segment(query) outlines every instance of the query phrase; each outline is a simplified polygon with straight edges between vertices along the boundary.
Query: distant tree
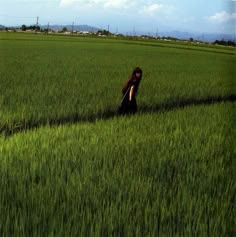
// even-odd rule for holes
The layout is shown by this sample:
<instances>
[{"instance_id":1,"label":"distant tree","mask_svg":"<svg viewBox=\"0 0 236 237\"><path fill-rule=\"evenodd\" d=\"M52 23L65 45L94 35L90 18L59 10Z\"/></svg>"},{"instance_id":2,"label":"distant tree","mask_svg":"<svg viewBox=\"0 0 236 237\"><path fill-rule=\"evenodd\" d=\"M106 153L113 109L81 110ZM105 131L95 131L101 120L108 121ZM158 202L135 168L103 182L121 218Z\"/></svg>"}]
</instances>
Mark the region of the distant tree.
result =
<instances>
[{"instance_id":1,"label":"distant tree","mask_svg":"<svg viewBox=\"0 0 236 237\"><path fill-rule=\"evenodd\" d=\"M22 31L26 31L27 29L26 25L22 25L21 29Z\"/></svg>"},{"instance_id":2,"label":"distant tree","mask_svg":"<svg viewBox=\"0 0 236 237\"><path fill-rule=\"evenodd\" d=\"M110 35L111 33L109 31L105 30L99 30L98 32L97 30L97 35L100 35L98 34L103 35Z\"/></svg>"},{"instance_id":3,"label":"distant tree","mask_svg":"<svg viewBox=\"0 0 236 237\"><path fill-rule=\"evenodd\" d=\"M231 41L228 41L228 45L231 46L236 46L235 42Z\"/></svg>"},{"instance_id":4,"label":"distant tree","mask_svg":"<svg viewBox=\"0 0 236 237\"><path fill-rule=\"evenodd\" d=\"M46 29L48 28L44 29L41 29L41 32L47 33L51 30L50 29Z\"/></svg>"},{"instance_id":5,"label":"distant tree","mask_svg":"<svg viewBox=\"0 0 236 237\"><path fill-rule=\"evenodd\" d=\"M231 41L225 41L223 38L222 40L218 41L220 40L217 40L213 43L216 44L226 46L236 46L235 42Z\"/></svg>"},{"instance_id":6,"label":"distant tree","mask_svg":"<svg viewBox=\"0 0 236 237\"><path fill-rule=\"evenodd\" d=\"M65 27L63 27L62 30L62 32L67 32L67 28Z\"/></svg>"},{"instance_id":7,"label":"distant tree","mask_svg":"<svg viewBox=\"0 0 236 237\"><path fill-rule=\"evenodd\" d=\"M195 40L192 38L190 38L189 41L192 42Z\"/></svg>"}]
</instances>

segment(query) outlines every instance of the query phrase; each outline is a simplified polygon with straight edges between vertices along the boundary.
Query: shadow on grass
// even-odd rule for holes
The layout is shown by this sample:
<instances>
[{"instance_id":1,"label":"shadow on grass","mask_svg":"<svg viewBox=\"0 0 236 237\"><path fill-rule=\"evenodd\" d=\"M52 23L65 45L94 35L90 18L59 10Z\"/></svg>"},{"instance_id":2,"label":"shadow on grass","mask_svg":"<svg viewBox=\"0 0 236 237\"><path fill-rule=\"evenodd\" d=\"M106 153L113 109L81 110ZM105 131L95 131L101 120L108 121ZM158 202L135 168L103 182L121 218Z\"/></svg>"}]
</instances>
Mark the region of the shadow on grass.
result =
<instances>
[{"instance_id":1,"label":"shadow on grass","mask_svg":"<svg viewBox=\"0 0 236 237\"><path fill-rule=\"evenodd\" d=\"M205 98L189 98L177 101L168 102L162 103L164 104L155 105L147 106L149 105L141 106L139 108L140 113L160 112L167 112L173 110L180 109L186 107L194 106L209 105L221 103L230 102L235 102L236 100L236 93L235 95L233 94L234 95L222 96L213 96Z\"/></svg>"},{"instance_id":2,"label":"shadow on grass","mask_svg":"<svg viewBox=\"0 0 236 237\"><path fill-rule=\"evenodd\" d=\"M118 109L115 111L111 109L107 109L98 113L85 116L81 116L77 113L69 115L65 117L47 119L43 119L36 121L19 121L12 124L15 124L10 126L8 125L4 125L0 127L0 135L7 137L11 136L17 133L24 132L46 126L52 126L52 127L61 125L81 123L93 123L100 120L107 120L116 117L120 117L125 115L119 114ZM232 95L224 96L216 96L205 98L198 99L196 98L190 98L173 102L167 102L162 104L156 105L140 105L138 108L138 114L153 113L161 113L183 108L189 106L208 105L227 102L236 102L236 95Z\"/></svg>"}]
</instances>

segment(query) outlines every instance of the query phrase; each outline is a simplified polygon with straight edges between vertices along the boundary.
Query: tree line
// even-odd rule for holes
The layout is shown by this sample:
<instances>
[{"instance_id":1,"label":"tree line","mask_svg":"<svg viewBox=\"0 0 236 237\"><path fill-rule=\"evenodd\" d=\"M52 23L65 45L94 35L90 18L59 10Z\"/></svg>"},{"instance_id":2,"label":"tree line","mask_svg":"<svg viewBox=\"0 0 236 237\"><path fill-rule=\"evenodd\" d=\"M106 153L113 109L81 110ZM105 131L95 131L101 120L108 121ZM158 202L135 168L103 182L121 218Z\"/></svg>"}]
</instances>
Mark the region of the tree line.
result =
<instances>
[{"instance_id":1,"label":"tree line","mask_svg":"<svg viewBox=\"0 0 236 237\"><path fill-rule=\"evenodd\" d=\"M236 44L236 43L232 41L228 40L229 41L222 40L218 41L220 40L216 40L214 43L214 44L226 46L234 46L235 48Z\"/></svg>"},{"instance_id":2,"label":"tree line","mask_svg":"<svg viewBox=\"0 0 236 237\"><path fill-rule=\"evenodd\" d=\"M24 31L29 30L33 30L40 31L40 27L35 25L25 26L27 25L22 25L21 30Z\"/></svg>"}]
</instances>

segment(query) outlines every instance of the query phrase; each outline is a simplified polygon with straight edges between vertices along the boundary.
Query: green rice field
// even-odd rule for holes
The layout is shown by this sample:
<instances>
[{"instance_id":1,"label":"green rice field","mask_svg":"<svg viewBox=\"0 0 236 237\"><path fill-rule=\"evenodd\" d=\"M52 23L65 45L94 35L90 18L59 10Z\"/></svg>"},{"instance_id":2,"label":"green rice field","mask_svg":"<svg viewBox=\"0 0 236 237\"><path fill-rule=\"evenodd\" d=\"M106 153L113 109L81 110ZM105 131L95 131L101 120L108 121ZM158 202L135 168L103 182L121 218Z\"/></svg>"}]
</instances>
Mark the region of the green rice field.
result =
<instances>
[{"instance_id":1,"label":"green rice field","mask_svg":"<svg viewBox=\"0 0 236 237\"><path fill-rule=\"evenodd\" d=\"M235 76L236 50L232 48L184 43L141 40L113 39L10 33L0 33L0 213L0 236L225 236L230 237L236 235L235 207L236 191L235 159L236 153L235 130L236 85ZM143 69L143 77L137 97L138 113L132 116L120 116L117 111L121 100L121 88L136 65Z\"/></svg>"}]
</instances>

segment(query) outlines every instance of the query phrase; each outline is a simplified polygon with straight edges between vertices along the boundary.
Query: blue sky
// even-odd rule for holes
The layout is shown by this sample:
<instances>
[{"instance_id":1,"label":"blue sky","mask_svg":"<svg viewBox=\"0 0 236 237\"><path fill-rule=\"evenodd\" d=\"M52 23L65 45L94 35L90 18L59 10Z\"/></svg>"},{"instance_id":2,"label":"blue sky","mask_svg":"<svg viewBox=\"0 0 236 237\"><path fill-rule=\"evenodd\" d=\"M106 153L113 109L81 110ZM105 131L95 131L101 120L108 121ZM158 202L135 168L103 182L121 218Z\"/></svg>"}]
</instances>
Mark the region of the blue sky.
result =
<instances>
[{"instance_id":1,"label":"blue sky","mask_svg":"<svg viewBox=\"0 0 236 237\"><path fill-rule=\"evenodd\" d=\"M110 31L115 32L127 33L132 32L160 32L173 30L205 33L209 32L228 33L235 33L236 21L236 0L40 0L0 0L0 24L7 26L14 25L21 26L23 23L27 25L36 23L37 16L39 16L39 24L68 24L72 24L72 22L77 25L86 24L97 27L107 29L109 24Z\"/></svg>"}]
</instances>

